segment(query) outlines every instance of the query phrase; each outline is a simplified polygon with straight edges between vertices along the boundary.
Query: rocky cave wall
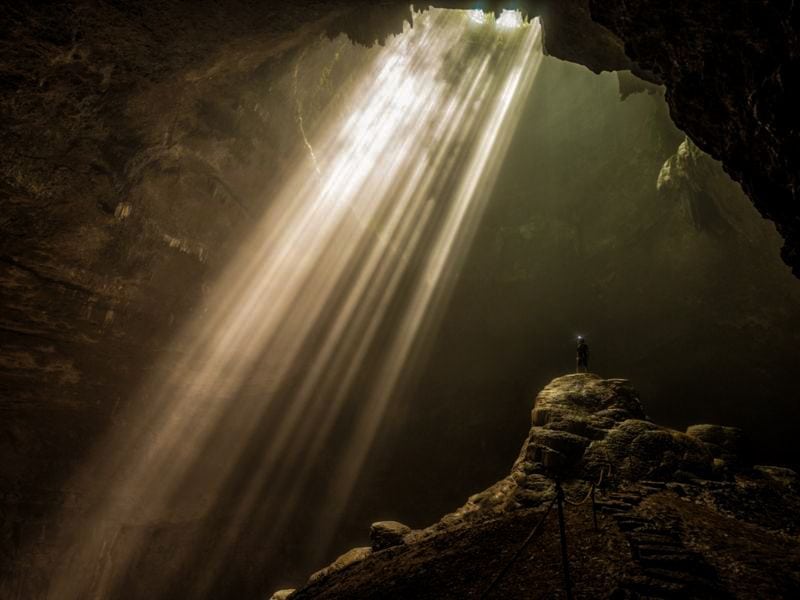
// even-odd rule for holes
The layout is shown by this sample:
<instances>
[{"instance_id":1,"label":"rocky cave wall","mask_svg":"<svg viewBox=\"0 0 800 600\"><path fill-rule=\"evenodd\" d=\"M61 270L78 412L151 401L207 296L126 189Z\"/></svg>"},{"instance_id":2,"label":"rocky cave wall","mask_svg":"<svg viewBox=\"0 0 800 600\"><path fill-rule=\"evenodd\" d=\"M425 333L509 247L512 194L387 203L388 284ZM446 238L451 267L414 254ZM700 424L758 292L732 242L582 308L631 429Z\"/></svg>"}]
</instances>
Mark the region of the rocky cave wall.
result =
<instances>
[{"instance_id":1,"label":"rocky cave wall","mask_svg":"<svg viewBox=\"0 0 800 600\"><path fill-rule=\"evenodd\" d=\"M800 102L800 87L797 83L800 61L800 39L796 25L800 17L800 7L787 0L716 0L700 4L686 0L666 3L653 0L576 0L553 2L526 1L512 4L543 18L547 54L586 66L595 72L629 69L647 81L664 85L672 119L699 147L721 163L730 176L741 185L761 214L774 222L785 242L781 251L784 261L800 276L800 218L797 164L800 122L795 108ZM439 0L436 5L473 9L473 4L456 0ZM495 11L511 4L495 1L484 4Z\"/></svg>"},{"instance_id":2,"label":"rocky cave wall","mask_svg":"<svg viewBox=\"0 0 800 600\"><path fill-rule=\"evenodd\" d=\"M81 512L81 493L65 483L87 449L110 426L118 426L121 409L189 313L201 305L204 291L250 221L267 205L269 188L280 181L302 141L301 123L309 127L335 91L315 84L323 64L294 71L308 42L343 31L352 39L367 44L401 28L409 8L399 2L254 3L240 1L217 4L74 2L50 8L22 2L2 7L3 59L0 108L3 123L0 270L2 281L2 411L3 569L11 598L31 598L42 591L47 563L29 564L22 580L9 576L28 560L22 544L51 528L50 516L63 508ZM795 171L789 161L795 116L780 108L793 97L789 68L796 59L796 36L781 29L788 15L753 2L734 3L741 11L695 11L682 5L647 8L650 3L567 2L529 7L530 14L543 14L548 52L599 70L627 68L666 86L672 117L699 146L721 160L763 212L775 220L787 243L783 257L796 268ZM751 9L746 32L731 26L723 15L741 16ZM707 60L720 37L726 59ZM463 493L455 489L436 501L442 504ZM472 413L464 417L476 424L487 415ZM731 73L749 61L753 72ZM516 382L510 383L517 398L524 398ZM384 466L382 480L388 480L393 469ZM683 37L670 36L668 26L680 31ZM340 39L342 53L353 48ZM494 477L490 466L479 476Z\"/></svg>"},{"instance_id":3,"label":"rocky cave wall","mask_svg":"<svg viewBox=\"0 0 800 600\"><path fill-rule=\"evenodd\" d=\"M53 532L57 514L79 519L86 509L83 491L69 483L77 465L109 427L124 428L123 410L155 365L168 369L174 358L163 354L184 320L201 309L205 291L251 222L268 205L270 189L281 180L302 140L302 125L311 128L326 103L365 53L348 38L338 38L335 53L310 66L301 54L308 43L346 28L363 43L396 30L408 8L371 3L362 34L349 17L360 5L350 2L284 6L280 3L150 3L76 2L53 7L27 3L6 4L2 9L2 191L0 270L2 311L0 477L2 496L0 596L31 599L45 594L48 573L59 554L45 532ZM185 541L192 525L177 534Z\"/></svg>"}]
</instances>

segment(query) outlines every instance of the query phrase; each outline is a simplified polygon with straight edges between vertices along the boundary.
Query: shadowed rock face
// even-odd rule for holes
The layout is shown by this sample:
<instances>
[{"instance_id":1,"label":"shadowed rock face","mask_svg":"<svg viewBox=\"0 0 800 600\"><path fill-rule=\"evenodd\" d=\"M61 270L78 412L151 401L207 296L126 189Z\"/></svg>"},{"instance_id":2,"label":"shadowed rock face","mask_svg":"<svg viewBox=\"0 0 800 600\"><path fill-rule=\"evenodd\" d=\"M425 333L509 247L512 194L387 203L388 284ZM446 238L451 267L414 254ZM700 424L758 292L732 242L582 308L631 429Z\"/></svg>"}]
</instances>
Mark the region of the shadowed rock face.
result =
<instances>
[{"instance_id":1,"label":"shadowed rock face","mask_svg":"<svg viewBox=\"0 0 800 600\"><path fill-rule=\"evenodd\" d=\"M3 428L0 447L3 513L0 565L20 560L19 543L51 527L46 515L64 508L82 510L81 492L62 485L100 433L119 421L120 410L189 312L199 310L206 286L225 263L247 223L264 208L261 192L283 177L289 164L286 157L299 139L298 112L310 123L326 101L325 93L293 95L297 87L275 75L286 71L310 39L345 32L351 39L367 45L401 29L408 3L343 0L331 2L232 2L218 3L134 2L70 2L47 6L17 1L0 8L3 56L0 103L3 138L0 190L4 211L0 220L0 314ZM796 32L785 27L785 11L759 2L704 3L701 13L691 3L604 2L577 0L531 5L529 13L543 15L548 53L588 66L591 70L627 69L666 86L673 118L701 148L721 159L765 215L776 220L787 243L783 256L797 270L796 187L791 140L796 138L790 68L797 59ZM532 447L537 459L577 455L598 431L581 427L577 418L541 429ZM605 436L613 447L641 439L670 448L675 439L642 432L641 415L633 426ZM29 597L35 590L19 587L19 597ZM525 492L537 496L534 477ZM655 467L630 464L631 472ZM45 580L33 569L31 581ZM349 43L341 46L345 63Z\"/></svg>"},{"instance_id":2,"label":"shadowed rock face","mask_svg":"<svg viewBox=\"0 0 800 600\"><path fill-rule=\"evenodd\" d=\"M789 597L800 589L800 519L800 480L792 470L769 467L748 467L746 457L734 453L741 448L741 431L715 425L697 425L684 434L647 420L635 389L624 379L604 379L592 374L574 374L555 379L540 392L535 401L530 432L508 477L468 500L467 504L426 529L413 531L392 522L393 544L354 549L311 577L308 584L296 591L282 591L273 598L477 598L508 562L534 524L544 517L543 531L523 551L517 569L509 568L493 589L498 598L546 598L559 590L558 534L546 511L554 496L553 476L562 480L569 500L583 497L601 469L605 473L597 488L600 529L591 528L590 505L567 504L567 528L576 593L589 597L639 597L634 593L665 597L748 598ZM724 471L712 454L711 446L726 449Z\"/></svg>"},{"instance_id":3,"label":"shadowed rock face","mask_svg":"<svg viewBox=\"0 0 800 600\"><path fill-rule=\"evenodd\" d=\"M795 3L754 0L716 1L699 3L683 1L665 3L652 0L590 0L591 17L623 40L626 56L666 86L666 97L673 120L703 150L721 161L729 174L739 182L762 214L775 222L786 243L782 252L785 262L800 276L800 192L797 163L799 122L796 108L800 102L800 88L797 84L800 38L795 24L800 16L800 8Z\"/></svg>"},{"instance_id":4,"label":"shadowed rock face","mask_svg":"<svg viewBox=\"0 0 800 600\"><path fill-rule=\"evenodd\" d=\"M626 379L603 379L593 374L572 374L555 379L537 395L532 413L532 427L509 476L485 491L471 497L466 505L443 520L448 523L464 519L485 518L486 514L537 505L552 495L552 477L584 482L598 481L602 470L604 481L612 482L647 480L672 481L679 477L710 476L713 465L713 455L698 438L657 425L647 419L636 391Z\"/></svg>"},{"instance_id":5,"label":"shadowed rock face","mask_svg":"<svg viewBox=\"0 0 800 600\"><path fill-rule=\"evenodd\" d=\"M540 15L544 25L546 52L552 56L587 66L593 72L630 70L643 79L664 85L671 115L676 125L701 149L722 162L726 171L740 184L762 215L773 221L786 242L782 251L783 260L800 276L800 195L796 157L800 150L800 121L795 107L800 104L800 87L796 84L800 52L800 38L794 25L800 17L800 8L795 3L760 0L716 0L699 5L692 1L662 2L655 0L563 0L556 2L521 2L521 6L531 15ZM441 0L435 4L472 9L472 3L455 0ZM498 11L504 2L488 3Z\"/></svg>"}]
</instances>

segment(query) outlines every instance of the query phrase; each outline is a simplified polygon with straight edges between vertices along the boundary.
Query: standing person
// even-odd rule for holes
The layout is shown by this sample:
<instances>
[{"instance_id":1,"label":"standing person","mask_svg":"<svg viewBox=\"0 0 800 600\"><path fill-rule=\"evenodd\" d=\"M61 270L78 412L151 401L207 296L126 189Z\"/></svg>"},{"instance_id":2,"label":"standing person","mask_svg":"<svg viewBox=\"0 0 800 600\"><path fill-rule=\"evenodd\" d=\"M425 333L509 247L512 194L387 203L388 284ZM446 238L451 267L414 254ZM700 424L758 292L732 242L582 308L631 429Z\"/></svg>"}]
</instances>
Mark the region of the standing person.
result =
<instances>
[{"instance_id":1,"label":"standing person","mask_svg":"<svg viewBox=\"0 0 800 600\"><path fill-rule=\"evenodd\" d=\"M578 336L577 341L576 366L576 373L584 372L588 372L589 348L583 336Z\"/></svg>"}]
</instances>

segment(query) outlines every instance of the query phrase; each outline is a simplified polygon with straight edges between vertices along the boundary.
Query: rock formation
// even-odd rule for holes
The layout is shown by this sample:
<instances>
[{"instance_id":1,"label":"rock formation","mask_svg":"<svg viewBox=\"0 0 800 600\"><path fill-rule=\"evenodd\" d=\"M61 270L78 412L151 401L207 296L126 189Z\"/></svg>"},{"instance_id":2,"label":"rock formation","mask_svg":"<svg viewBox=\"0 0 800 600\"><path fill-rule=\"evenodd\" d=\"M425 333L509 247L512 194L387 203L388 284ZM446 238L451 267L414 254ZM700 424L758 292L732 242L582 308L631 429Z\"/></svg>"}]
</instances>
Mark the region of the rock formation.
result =
<instances>
[{"instance_id":1,"label":"rock formation","mask_svg":"<svg viewBox=\"0 0 800 600\"><path fill-rule=\"evenodd\" d=\"M658 425L647 419L637 393L626 379L604 379L592 374L573 374L554 379L535 399L530 432L509 475L427 529L412 531L397 522L373 524L373 548L355 548L312 576L305 586L293 592L284 590L273 597L295 600L333 598L544 598L558 592L561 582L555 514L545 518L543 529L512 563L511 558L554 499L554 477L563 482L567 499L567 538L576 595L595 598L749 598L796 597L800 587L800 480L792 470L748 465L742 430L710 424L692 426L684 433ZM600 528L593 529L591 503L568 502L586 496L594 481Z\"/></svg>"}]
</instances>

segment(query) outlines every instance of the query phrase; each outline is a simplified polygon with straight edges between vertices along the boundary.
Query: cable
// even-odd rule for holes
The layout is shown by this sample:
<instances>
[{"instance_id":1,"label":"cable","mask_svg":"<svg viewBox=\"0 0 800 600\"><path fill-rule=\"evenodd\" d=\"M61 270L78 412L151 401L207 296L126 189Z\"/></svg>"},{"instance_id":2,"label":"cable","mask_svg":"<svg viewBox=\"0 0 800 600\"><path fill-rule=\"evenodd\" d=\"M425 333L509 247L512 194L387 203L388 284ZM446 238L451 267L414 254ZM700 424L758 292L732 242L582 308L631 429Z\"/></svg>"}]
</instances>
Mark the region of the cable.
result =
<instances>
[{"instance_id":1,"label":"cable","mask_svg":"<svg viewBox=\"0 0 800 600\"><path fill-rule=\"evenodd\" d=\"M511 557L505 566L493 579L481 595L479 599L483 600L487 597L494 587L510 568L538 531L551 511L557 500L557 495L552 500L542 516L530 533L517 550Z\"/></svg>"},{"instance_id":2,"label":"cable","mask_svg":"<svg viewBox=\"0 0 800 600\"><path fill-rule=\"evenodd\" d=\"M605 469L601 467L600 475L597 482L593 482L590 487L585 497L581 501L577 502L565 498L565 502L573 506L580 506L587 502L591 497L593 489L600 487L603 481L604 477L604 473Z\"/></svg>"},{"instance_id":3,"label":"cable","mask_svg":"<svg viewBox=\"0 0 800 600\"><path fill-rule=\"evenodd\" d=\"M478 600L485 600L496 585L508 571L542 526L553 507L556 503L558 499L558 493L550 503L540 519L520 546L515 552L500 572L495 576L487 587L480 596ZM601 465L600 475L597 482L592 482L586 496L579 502L570 501L564 498L565 502L573 506L579 506L583 504L593 497L593 492L602 485L606 472L606 467L608 470L608 475L611 476L611 464Z\"/></svg>"}]
</instances>

